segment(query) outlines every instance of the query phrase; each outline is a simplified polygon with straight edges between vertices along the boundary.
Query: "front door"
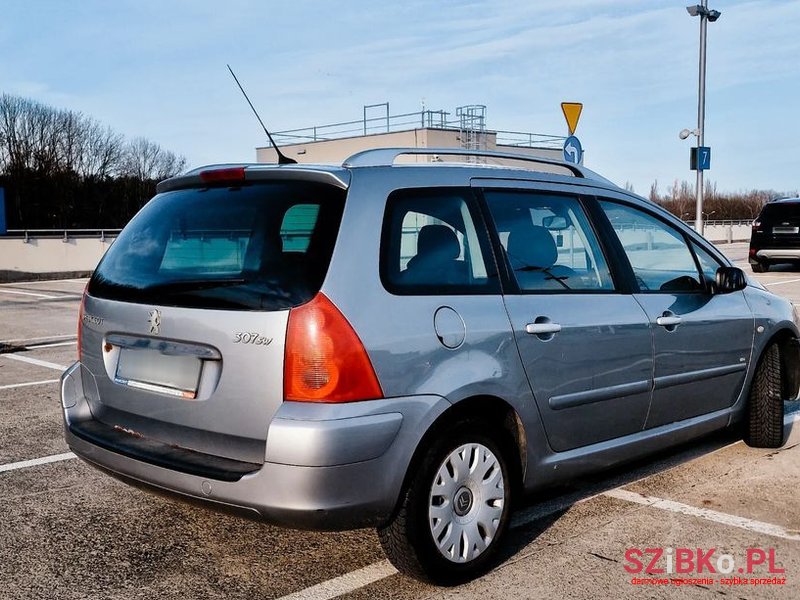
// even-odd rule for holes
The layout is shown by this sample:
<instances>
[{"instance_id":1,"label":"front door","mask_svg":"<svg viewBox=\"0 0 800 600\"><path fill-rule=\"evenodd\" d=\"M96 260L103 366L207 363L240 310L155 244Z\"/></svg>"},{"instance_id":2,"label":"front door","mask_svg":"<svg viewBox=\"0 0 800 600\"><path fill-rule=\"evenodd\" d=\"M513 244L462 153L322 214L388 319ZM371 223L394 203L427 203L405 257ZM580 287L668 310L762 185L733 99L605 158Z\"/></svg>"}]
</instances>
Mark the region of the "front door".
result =
<instances>
[{"instance_id":1,"label":"front door","mask_svg":"<svg viewBox=\"0 0 800 600\"><path fill-rule=\"evenodd\" d=\"M655 365L653 400L647 423L650 428L730 407L741 393L751 354L754 320L742 292L723 294L714 293L713 283L716 270L721 264L712 253L657 216L623 203L601 200L600 205L608 217L629 261L639 288L636 298L646 312L652 328Z\"/></svg>"}]
</instances>

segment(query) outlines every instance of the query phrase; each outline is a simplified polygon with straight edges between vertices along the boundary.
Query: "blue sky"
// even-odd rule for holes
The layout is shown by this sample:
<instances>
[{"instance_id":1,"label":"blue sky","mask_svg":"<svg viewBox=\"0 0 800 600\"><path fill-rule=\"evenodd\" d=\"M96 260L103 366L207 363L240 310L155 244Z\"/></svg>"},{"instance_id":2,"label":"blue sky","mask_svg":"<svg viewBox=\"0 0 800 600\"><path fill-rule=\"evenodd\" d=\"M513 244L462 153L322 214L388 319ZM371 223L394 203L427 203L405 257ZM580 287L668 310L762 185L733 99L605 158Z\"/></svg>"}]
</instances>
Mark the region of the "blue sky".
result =
<instances>
[{"instance_id":1,"label":"blue sky","mask_svg":"<svg viewBox=\"0 0 800 600\"><path fill-rule=\"evenodd\" d=\"M460 104L486 104L489 128L561 134L566 130L559 102L579 101L585 105L577 133L586 149L586 164L621 185L628 181L644 196L655 179L663 191L677 179L695 180L688 168L689 141L678 140L678 131L696 126L698 22L684 11L688 0L484 1L455 0L386 2L356 0L335 3L318 1L94 0L3 0L0 27L0 90L83 112L129 136L143 135L187 157L190 165L255 159L254 148L265 140L224 66L230 61L269 127L278 130L361 118L363 105L389 101L393 114L419 110L423 99L427 108L453 111ZM798 96L800 89L800 0L710 0L710 6L724 14L709 26L706 141L714 149L710 179L727 192L761 187L791 192L800 188Z\"/></svg>"}]
</instances>

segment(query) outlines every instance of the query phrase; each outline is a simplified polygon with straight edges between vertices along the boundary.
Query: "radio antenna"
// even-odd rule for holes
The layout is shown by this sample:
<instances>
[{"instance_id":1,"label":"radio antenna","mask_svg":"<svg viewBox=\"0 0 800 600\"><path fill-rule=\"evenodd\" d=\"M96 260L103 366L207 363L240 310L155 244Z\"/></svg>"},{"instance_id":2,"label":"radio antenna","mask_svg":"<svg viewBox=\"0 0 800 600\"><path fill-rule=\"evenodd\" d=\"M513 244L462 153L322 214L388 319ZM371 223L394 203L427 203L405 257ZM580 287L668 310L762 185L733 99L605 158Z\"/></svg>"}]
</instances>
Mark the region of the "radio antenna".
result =
<instances>
[{"instance_id":1,"label":"radio antenna","mask_svg":"<svg viewBox=\"0 0 800 600\"><path fill-rule=\"evenodd\" d=\"M297 161L284 155L280 150L274 141L270 133L267 129L258 113L249 98L230 65L228 63L227 67L236 83L267 136L278 157L278 164L297 164Z\"/></svg>"}]
</instances>

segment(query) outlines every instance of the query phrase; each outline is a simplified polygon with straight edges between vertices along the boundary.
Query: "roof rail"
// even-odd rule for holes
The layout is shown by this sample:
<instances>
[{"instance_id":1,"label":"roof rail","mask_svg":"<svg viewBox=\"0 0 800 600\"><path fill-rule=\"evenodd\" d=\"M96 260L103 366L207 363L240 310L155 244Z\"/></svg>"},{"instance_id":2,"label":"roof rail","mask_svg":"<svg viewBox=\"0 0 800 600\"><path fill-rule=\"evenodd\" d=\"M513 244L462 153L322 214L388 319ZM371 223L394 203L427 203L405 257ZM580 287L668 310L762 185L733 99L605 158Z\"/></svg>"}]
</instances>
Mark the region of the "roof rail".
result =
<instances>
[{"instance_id":1,"label":"roof rail","mask_svg":"<svg viewBox=\"0 0 800 600\"><path fill-rule=\"evenodd\" d=\"M342 167L367 167L392 166L399 155L431 155L468 156L509 159L562 167L572 172L576 177L597 179L596 175L591 171L573 163L528 155L503 152L478 150L470 150L454 148L377 148L358 152L346 159L343 163Z\"/></svg>"}]
</instances>

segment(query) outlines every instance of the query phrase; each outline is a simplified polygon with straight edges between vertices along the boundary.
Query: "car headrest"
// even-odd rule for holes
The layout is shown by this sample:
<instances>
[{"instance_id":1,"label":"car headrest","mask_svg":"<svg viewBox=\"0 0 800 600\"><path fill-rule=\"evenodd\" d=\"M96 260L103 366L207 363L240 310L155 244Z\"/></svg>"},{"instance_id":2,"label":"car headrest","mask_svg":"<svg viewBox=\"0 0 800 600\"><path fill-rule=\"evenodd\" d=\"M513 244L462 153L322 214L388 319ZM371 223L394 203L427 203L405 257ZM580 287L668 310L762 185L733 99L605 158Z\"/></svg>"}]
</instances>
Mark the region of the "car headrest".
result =
<instances>
[{"instance_id":1,"label":"car headrest","mask_svg":"<svg viewBox=\"0 0 800 600\"><path fill-rule=\"evenodd\" d=\"M460 253L460 246L456 234L448 227L444 225L424 225L419 232L417 242L417 255L436 255L438 259L449 260L457 259Z\"/></svg>"},{"instance_id":2,"label":"car headrest","mask_svg":"<svg viewBox=\"0 0 800 600\"><path fill-rule=\"evenodd\" d=\"M542 226L532 225L516 226L509 234L507 245L507 252L513 268L516 269L525 266L531 266L541 268L550 268L556 263L558 255L556 244L548 229Z\"/></svg>"}]
</instances>

